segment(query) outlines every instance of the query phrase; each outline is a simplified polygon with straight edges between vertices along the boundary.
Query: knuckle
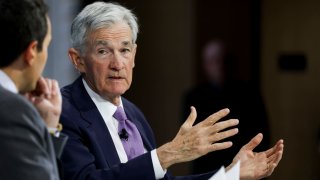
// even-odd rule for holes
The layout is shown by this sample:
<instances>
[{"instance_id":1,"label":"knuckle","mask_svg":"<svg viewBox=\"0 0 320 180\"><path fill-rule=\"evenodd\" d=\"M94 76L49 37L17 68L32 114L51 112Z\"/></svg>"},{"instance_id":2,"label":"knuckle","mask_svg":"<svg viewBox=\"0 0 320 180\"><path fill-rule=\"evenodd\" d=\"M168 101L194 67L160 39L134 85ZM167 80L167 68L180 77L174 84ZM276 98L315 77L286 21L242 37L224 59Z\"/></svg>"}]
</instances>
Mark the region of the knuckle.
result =
<instances>
[{"instance_id":1,"label":"knuckle","mask_svg":"<svg viewBox=\"0 0 320 180\"><path fill-rule=\"evenodd\" d=\"M210 129L211 133L217 133L218 132L218 128L214 127L212 127L211 131Z\"/></svg>"},{"instance_id":2,"label":"knuckle","mask_svg":"<svg viewBox=\"0 0 320 180\"><path fill-rule=\"evenodd\" d=\"M199 147L198 150L199 154L205 154L207 152L206 148L202 147Z\"/></svg>"},{"instance_id":3,"label":"knuckle","mask_svg":"<svg viewBox=\"0 0 320 180\"><path fill-rule=\"evenodd\" d=\"M212 146L211 144L212 150L217 150L218 149L218 145L216 144L212 144Z\"/></svg>"},{"instance_id":4,"label":"knuckle","mask_svg":"<svg viewBox=\"0 0 320 180\"><path fill-rule=\"evenodd\" d=\"M218 141L222 139L223 135L220 133L216 133L215 136L215 140Z\"/></svg>"}]
</instances>

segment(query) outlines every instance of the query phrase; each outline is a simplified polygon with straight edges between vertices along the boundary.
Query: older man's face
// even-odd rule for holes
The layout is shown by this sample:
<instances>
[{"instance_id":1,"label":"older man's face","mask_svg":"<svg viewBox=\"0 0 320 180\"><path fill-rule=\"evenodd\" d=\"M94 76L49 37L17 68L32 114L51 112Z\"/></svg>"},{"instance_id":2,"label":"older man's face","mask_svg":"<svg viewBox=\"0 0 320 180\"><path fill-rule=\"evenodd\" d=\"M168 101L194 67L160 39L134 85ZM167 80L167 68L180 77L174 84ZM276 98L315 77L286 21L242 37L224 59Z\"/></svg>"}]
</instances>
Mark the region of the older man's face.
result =
<instances>
[{"instance_id":1,"label":"older man's face","mask_svg":"<svg viewBox=\"0 0 320 180\"><path fill-rule=\"evenodd\" d=\"M136 45L132 43L132 36L130 27L125 23L118 23L108 28L102 28L92 32L89 36L85 52L83 58L83 68L82 70L85 75L85 80L92 89L101 96L117 105L119 97L129 89L132 81L132 74L136 49Z\"/></svg>"}]
</instances>

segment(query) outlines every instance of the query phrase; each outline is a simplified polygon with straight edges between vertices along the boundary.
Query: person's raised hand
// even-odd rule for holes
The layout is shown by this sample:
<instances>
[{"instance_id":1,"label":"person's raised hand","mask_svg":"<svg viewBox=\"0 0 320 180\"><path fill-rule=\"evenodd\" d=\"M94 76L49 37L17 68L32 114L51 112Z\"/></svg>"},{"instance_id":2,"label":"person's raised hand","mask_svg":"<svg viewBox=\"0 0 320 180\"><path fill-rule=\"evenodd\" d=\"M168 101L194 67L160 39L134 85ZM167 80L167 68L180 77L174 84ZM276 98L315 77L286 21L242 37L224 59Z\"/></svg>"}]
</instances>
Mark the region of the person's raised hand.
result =
<instances>
[{"instance_id":1,"label":"person's raised hand","mask_svg":"<svg viewBox=\"0 0 320 180\"><path fill-rule=\"evenodd\" d=\"M261 152L253 152L253 149L260 144L264 136L260 133L250 140L250 142L243 146L238 153L234 158L232 163L225 169L229 170L236 162L240 161L240 180L249 180L260 179L271 175L275 168L276 168L282 157L284 148L283 140L279 140L273 147L265 151Z\"/></svg>"},{"instance_id":2,"label":"person's raised hand","mask_svg":"<svg viewBox=\"0 0 320 180\"><path fill-rule=\"evenodd\" d=\"M55 80L41 77L38 81L37 84L36 88L34 91L30 92L25 95L34 105L45 122L48 128L56 128L58 125L61 112L62 101L61 94L59 88L58 82Z\"/></svg>"},{"instance_id":3,"label":"person's raised hand","mask_svg":"<svg viewBox=\"0 0 320 180\"><path fill-rule=\"evenodd\" d=\"M185 123L181 126L179 131L174 139L170 142L162 146L157 149L157 153L158 157L163 169L165 169L172 165L177 163L190 161L198 158L210 152L224 149L228 148L232 146L232 142L229 141L225 142L220 141L224 139L232 136L238 133L238 129L234 128L227 130L226 129L235 126L240 122L236 119L232 119L224 121L217 122L228 114L229 114L229 109L223 109L213 114L198 124L194 125L197 115L195 107L191 107L191 112Z\"/></svg>"}]
</instances>

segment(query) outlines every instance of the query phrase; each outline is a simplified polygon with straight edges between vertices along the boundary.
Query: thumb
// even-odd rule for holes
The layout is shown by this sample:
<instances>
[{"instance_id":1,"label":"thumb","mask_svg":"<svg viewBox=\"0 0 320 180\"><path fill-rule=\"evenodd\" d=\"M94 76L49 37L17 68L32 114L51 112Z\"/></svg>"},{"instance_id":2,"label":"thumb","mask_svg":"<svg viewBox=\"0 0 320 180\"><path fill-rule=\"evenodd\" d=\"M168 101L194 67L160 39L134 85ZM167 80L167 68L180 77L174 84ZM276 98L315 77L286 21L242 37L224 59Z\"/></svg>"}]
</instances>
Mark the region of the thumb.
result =
<instances>
[{"instance_id":1,"label":"thumb","mask_svg":"<svg viewBox=\"0 0 320 180\"><path fill-rule=\"evenodd\" d=\"M190 107L191 111L187 119L183 124L182 126L186 128L186 127L191 128L193 125L196 119L197 115L197 113L195 107L192 106Z\"/></svg>"},{"instance_id":2,"label":"thumb","mask_svg":"<svg viewBox=\"0 0 320 180\"><path fill-rule=\"evenodd\" d=\"M263 138L263 137L262 133L257 134L254 138L251 139L249 143L248 143L244 146L242 147L247 150L251 150L251 151L260 144Z\"/></svg>"},{"instance_id":3,"label":"thumb","mask_svg":"<svg viewBox=\"0 0 320 180\"><path fill-rule=\"evenodd\" d=\"M197 116L197 114L196 109L192 106L190 107L191 111L187 119L180 128L178 134L177 133L176 137L179 136L183 135L191 129L194 123Z\"/></svg>"}]
</instances>

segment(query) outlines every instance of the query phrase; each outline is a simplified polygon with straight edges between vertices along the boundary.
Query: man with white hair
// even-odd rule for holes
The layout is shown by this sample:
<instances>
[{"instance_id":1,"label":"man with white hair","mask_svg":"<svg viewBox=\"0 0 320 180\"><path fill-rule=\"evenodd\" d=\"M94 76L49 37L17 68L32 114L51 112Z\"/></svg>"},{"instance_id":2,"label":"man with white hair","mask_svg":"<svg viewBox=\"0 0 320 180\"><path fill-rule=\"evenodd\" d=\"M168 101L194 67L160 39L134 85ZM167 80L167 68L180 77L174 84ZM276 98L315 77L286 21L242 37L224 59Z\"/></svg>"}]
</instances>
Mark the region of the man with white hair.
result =
<instances>
[{"instance_id":1,"label":"man with white hair","mask_svg":"<svg viewBox=\"0 0 320 180\"><path fill-rule=\"evenodd\" d=\"M174 164L190 161L213 151L225 149L231 147L233 142L220 142L224 139L237 134L238 128L231 128L239 123L237 119L231 119L226 121L216 122L229 113L229 109L224 109L212 115L197 125L192 125L196 118L196 110L192 106L190 115L173 140L157 148L152 131L142 112L132 103L122 96L130 87L132 80L132 73L135 65L134 61L137 47L136 43L138 28L135 16L128 9L116 4L100 2L96 2L85 7L72 22L71 33L73 47L69 49L69 56L74 66L82 74L76 81L62 89L63 105L61 120L64 126L64 132L70 136L62 157L65 179L140 179L207 179L214 174L214 171L205 174L179 177L172 176L167 172L167 168ZM237 161L241 159L241 178L260 178L270 175L282 157L283 149L283 141L281 140L272 148L264 152L254 154L252 150L262 141L262 134L259 134L241 149L228 169Z\"/></svg>"}]
</instances>

